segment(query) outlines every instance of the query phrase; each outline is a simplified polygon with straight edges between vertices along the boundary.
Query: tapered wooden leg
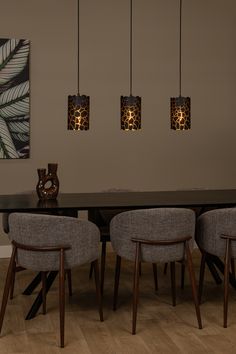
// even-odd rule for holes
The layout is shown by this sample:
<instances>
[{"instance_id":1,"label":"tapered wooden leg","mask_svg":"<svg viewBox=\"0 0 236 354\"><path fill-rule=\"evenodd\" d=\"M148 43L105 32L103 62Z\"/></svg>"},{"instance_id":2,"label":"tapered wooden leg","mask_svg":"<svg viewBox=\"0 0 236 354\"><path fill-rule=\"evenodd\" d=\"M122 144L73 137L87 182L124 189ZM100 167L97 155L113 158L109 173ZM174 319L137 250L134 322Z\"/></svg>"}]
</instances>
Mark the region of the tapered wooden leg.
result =
<instances>
[{"instance_id":1,"label":"tapered wooden leg","mask_svg":"<svg viewBox=\"0 0 236 354\"><path fill-rule=\"evenodd\" d=\"M15 263L13 273L12 283L10 291L10 299L13 299L14 293L15 277L17 272L19 272L23 270L25 270L25 268L20 266L17 266L16 263L15 261Z\"/></svg>"},{"instance_id":2,"label":"tapered wooden leg","mask_svg":"<svg viewBox=\"0 0 236 354\"><path fill-rule=\"evenodd\" d=\"M3 295L1 308L0 315L0 334L2 328L5 312L9 295L11 284L12 286L12 279L15 261L17 248L14 246L13 247L12 253L9 265L6 279L5 284Z\"/></svg>"},{"instance_id":3,"label":"tapered wooden leg","mask_svg":"<svg viewBox=\"0 0 236 354\"><path fill-rule=\"evenodd\" d=\"M200 310L197 293L195 276L193 268L192 258L190 250L188 241L186 241L185 244L185 249L187 260L187 262L189 274L191 284L193 300L194 300L195 307L198 323L199 329L202 329L202 324Z\"/></svg>"},{"instance_id":4,"label":"tapered wooden leg","mask_svg":"<svg viewBox=\"0 0 236 354\"><path fill-rule=\"evenodd\" d=\"M153 268L153 273L154 279L155 291L158 291L158 284L157 271L157 267L156 263L154 263L152 264Z\"/></svg>"},{"instance_id":5,"label":"tapered wooden leg","mask_svg":"<svg viewBox=\"0 0 236 354\"><path fill-rule=\"evenodd\" d=\"M202 250L201 249L202 254L201 261L200 269L199 280L198 297L199 304L201 304L202 295L203 289L204 278L205 272L206 256L206 252Z\"/></svg>"},{"instance_id":6,"label":"tapered wooden leg","mask_svg":"<svg viewBox=\"0 0 236 354\"><path fill-rule=\"evenodd\" d=\"M223 327L226 328L227 328L227 321L228 307L228 303L229 285L229 276L230 258L230 240L228 239L226 239L226 244L225 259L224 278L224 316Z\"/></svg>"},{"instance_id":7,"label":"tapered wooden leg","mask_svg":"<svg viewBox=\"0 0 236 354\"><path fill-rule=\"evenodd\" d=\"M103 242L102 243L101 263L101 294L103 295L104 286L105 270L106 253L106 241L105 241Z\"/></svg>"},{"instance_id":8,"label":"tapered wooden leg","mask_svg":"<svg viewBox=\"0 0 236 354\"><path fill-rule=\"evenodd\" d=\"M113 310L116 311L117 307L118 292L119 286L120 273L121 263L121 257L117 255L116 260L115 277L114 288L113 305Z\"/></svg>"},{"instance_id":9,"label":"tapered wooden leg","mask_svg":"<svg viewBox=\"0 0 236 354\"><path fill-rule=\"evenodd\" d=\"M99 269L98 260L95 260L93 263L94 274L95 278L96 291L98 303L99 309L100 321L103 321L103 312L102 299L101 288L99 280Z\"/></svg>"},{"instance_id":10,"label":"tapered wooden leg","mask_svg":"<svg viewBox=\"0 0 236 354\"><path fill-rule=\"evenodd\" d=\"M134 273L133 292L133 312L132 329L132 333L133 335L136 334L136 330L137 312L138 303L139 287L139 276L140 276L139 272L140 266L139 268L140 262L140 249L141 245L139 241L138 243L137 241L136 246L135 262L134 269Z\"/></svg>"},{"instance_id":11,"label":"tapered wooden leg","mask_svg":"<svg viewBox=\"0 0 236 354\"><path fill-rule=\"evenodd\" d=\"M59 279L59 290L60 318L60 346L63 347L64 347L64 338L65 318L65 279L64 260L64 251L65 250L61 249L60 254L60 260Z\"/></svg>"},{"instance_id":12,"label":"tapered wooden leg","mask_svg":"<svg viewBox=\"0 0 236 354\"><path fill-rule=\"evenodd\" d=\"M176 285L175 268L175 262L170 262L170 266L171 278L171 282L172 298L172 302L173 306L176 306Z\"/></svg>"},{"instance_id":13,"label":"tapered wooden leg","mask_svg":"<svg viewBox=\"0 0 236 354\"><path fill-rule=\"evenodd\" d=\"M46 275L47 273L42 271L41 273L42 285L42 300L43 310L43 314L46 314L46 279L47 279Z\"/></svg>"},{"instance_id":14,"label":"tapered wooden leg","mask_svg":"<svg viewBox=\"0 0 236 354\"><path fill-rule=\"evenodd\" d=\"M72 296L72 282L71 269L68 269L66 272L68 285L69 295L70 296Z\"/></svg>"}]
</instances>

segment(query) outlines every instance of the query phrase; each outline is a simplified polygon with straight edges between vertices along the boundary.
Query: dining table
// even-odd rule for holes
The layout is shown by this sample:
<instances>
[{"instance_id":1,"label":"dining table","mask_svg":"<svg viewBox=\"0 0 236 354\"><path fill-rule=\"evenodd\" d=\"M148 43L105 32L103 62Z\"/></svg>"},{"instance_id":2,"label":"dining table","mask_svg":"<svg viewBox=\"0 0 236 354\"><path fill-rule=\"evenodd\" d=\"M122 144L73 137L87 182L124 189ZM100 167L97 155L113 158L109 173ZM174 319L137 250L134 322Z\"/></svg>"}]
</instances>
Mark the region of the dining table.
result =
<instances>
[{"instance_id":1,"label":"dining table","mask_svg":"<svg viewBox=\"0 0 236 354\"><path fill-rule=\"evenodd\" d=\"M56 199L48 199L43 200L39 199L36 193L8 194L0 195L0 213L7 213L20 212L47 213L66 215L72 217L77 217L77 213L82 210L89 210L89 215L93 215L93 212L100 209L124 210L148 208L173 207L180 207L193 208L198 211L198 215L210 209L230 207L236 206L236 189L191 189L189 190L148 191L122 191L92 192L66 193L59 193ZM208 254L207 263L209 268L216 282L220 283L221 279L216 268L222 273L224 270L224 263L217 257ZM35 316L42 302L42 291L40 291L26 317L26 319L30 319ZM25 290L23 294L30 294L40 281L40 273ZM56 272L49 272L47 279L47 291L49 290L58 273ZM232 274L230 274L230 283L236 289L236 282Z\"/></svg>"}]
</instances>

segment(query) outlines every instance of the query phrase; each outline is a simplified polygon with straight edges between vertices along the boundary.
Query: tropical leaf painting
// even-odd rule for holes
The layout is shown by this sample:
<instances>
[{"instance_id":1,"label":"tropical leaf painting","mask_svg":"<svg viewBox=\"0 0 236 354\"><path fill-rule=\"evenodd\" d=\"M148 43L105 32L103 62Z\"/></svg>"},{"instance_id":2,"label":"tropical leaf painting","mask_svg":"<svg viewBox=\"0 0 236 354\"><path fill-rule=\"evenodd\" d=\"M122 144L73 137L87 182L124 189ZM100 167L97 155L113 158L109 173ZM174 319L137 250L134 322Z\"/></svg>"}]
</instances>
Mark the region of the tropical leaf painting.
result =
<instances>
[{"instance_id":1,"label":"tropical leaf painting","mask_svg":"<svg viewBox=\"0 0 236 354\"><path fill-rule=\"evenodd\" d=\"M21 39L0 39L0 158L2 159L29 158L30 147L29 142L30 131L29 124L29 101L30 97L29 92L29 51L30 45L29 40Z\"/></svg>"}]
</instances>

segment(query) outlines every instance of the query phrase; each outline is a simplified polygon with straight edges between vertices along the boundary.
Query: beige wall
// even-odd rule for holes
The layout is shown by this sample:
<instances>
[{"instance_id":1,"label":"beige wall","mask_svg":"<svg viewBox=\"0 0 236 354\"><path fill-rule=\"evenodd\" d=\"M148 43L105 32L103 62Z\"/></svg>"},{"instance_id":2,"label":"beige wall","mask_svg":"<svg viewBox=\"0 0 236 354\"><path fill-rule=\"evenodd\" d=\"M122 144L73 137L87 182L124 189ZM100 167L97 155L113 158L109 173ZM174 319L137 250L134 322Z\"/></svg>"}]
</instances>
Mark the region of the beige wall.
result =
<instances>
[{"instance_id":1,"label":"beige wall","mask_svg":"<svg viewBox=\"0 0 236 354\"><path fill-rule=\"evenodd\" d=\"M133 0L134 18L134 71L133 94L142 96L142 130L138 132L122 132L119 126L119 105L120 95L129 95L129 0L80 0L81 16L80 20L81 26L80 54L81 64L81 93L90 95L91 105L91 129L87 132L67 131L67 96L77 92L77 0L0 0L0 36L4 38L28 38L31 42L30 80L31 84L31 158L27 160L0 160L1 177L0 194L17 192L34 189L37 181L36 168L45 167L48 162L58 162L61 191L67 192L98 191L109 188L131 188L139 190L159 190L189 188L234 188L236 183L235 144L236 119L235 112L236 82L236 0L183 0L183 25L182 52L183 56L182 93L192 97L192 129L183 133L169 130L169 97L178 95L178 0Z\"/></svg>"}]
</instances>

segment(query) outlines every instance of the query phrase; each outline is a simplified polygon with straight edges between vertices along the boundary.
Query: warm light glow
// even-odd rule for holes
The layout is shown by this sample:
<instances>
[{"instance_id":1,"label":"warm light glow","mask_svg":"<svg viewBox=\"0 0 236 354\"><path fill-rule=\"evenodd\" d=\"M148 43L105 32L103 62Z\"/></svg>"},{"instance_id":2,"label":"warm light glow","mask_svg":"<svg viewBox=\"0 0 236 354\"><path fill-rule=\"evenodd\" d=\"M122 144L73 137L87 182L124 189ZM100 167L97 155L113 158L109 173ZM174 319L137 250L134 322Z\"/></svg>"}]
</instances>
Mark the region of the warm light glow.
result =
<instances>
[{"instance_id":1,"label":"warm light glow","mask_svg":"<svg viewBox=\"0 0 236 354\"><path fill-rule=\"evenodd\" d=\"M88 130L89 128L89 96L81 95L83 96L77 95L73 96L69 96L68 99L68 129L71 130Z\"/></svg>"},{"instance_id":2,"label":"warm light glow","mask_svg":"<svg viewBox=\"0 0 236 354\"><path fill-rule=\"evenodd\" d=\"M182 110L180 109L178 112L178 118L179 116L178 120L179 124L183 124L184 122L184 118Z\"/></svg>"},{"instance_id":3,"label":"warm light glow","mask_svg":"<svg viewBox=\"0 0 236 354\"><path fill-rule=\"evenodd\" d=\"M171 100L171 129L176 130L188 130L191 128L191 124L190 103L190 97L184 97L180 96L178 97L172 97Z\"/></svg>"},{"instance_id":4,"label":"warm light glow","mask_svg":"<svg viewBox=\"0 0 236 354\"><path fill-rule=\"evenodd\" d=\"M141 97L137 96L121 96L121 129L127 131L133 131L141 129Z\"/></svg>"}]
</instances>

